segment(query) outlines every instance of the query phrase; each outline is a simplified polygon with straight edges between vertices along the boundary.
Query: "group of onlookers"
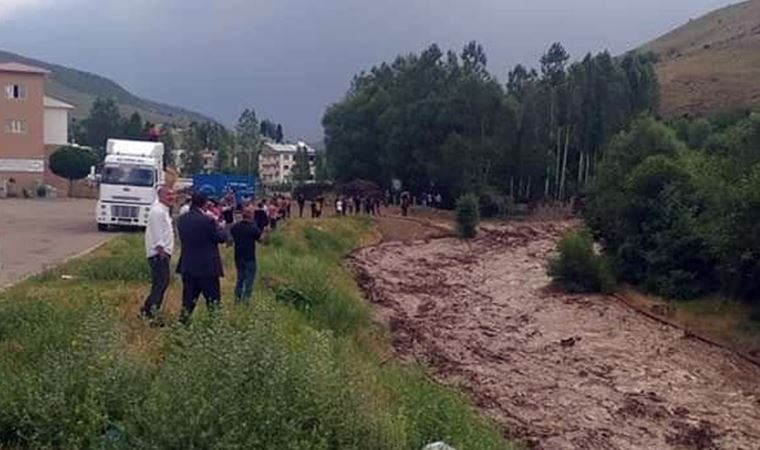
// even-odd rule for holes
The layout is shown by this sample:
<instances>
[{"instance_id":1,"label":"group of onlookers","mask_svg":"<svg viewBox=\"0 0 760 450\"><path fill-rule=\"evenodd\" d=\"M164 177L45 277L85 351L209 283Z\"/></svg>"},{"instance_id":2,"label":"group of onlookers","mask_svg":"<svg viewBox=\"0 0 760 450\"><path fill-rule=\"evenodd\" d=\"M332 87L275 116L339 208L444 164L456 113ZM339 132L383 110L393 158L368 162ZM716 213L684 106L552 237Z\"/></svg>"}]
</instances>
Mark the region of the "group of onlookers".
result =
<instances>
[{"instance_id":1,"label":"group of onlookers","mask_svg":"<svg viewBox=\"0 0 760 450\"><path fill-rule=\"evenodd\" d=\"M176 271L181 275L183 285L181 321L185 322L189 319L202 293L210 310L216 309L221 301L220 279L223 275L223 268L218 245L225 244L233 246L237 276L235 295L237 303L248 303L251 297L256 271L256 244L267 229L276 229L279 223L291 217L292 200L284 196L277 196L255 202L251 199L238 202L234 192L230 191L218 200L208 198L202 193L196 191L180 209L176 223L176 228L181 245L181 253L178 259ZM172 210L176 199L174 190L168 186L162 186L158 191L158 200L151 208L145 236L145 248L151 273L151 289L141 310L141 315L152 320L160 309L171 277L170 262L174 253L175 229L172 216ZM337 196L334 203L335 213L339 216L362 214L381 215L381 207L388 205L388 197L368 195ZM321 196L308 201L312 219L319 219L324 211L325 198ZM404 192L400 202L402 214L406 216L412 201L411 196ZM296 196L299 217L303 217L307 201L303 194ZM440 204L440 196L427 195L424 200Z\"/></svg>"},{"instance_id":2,"label":"group of onlookers","mask_svg":"<svg viewBox=\"0 0 760 450\"><path fill-rule=\"evenodd\" d=\"M176 269L181 276L183 285L181 322L188 321L201 294L205 297L209 310L215 310L221 302L220 279L224 273L219 248L222 243L234 246L234 255L237 278L235 288L235 298L237 303L249 303L257 270L256 257L256 244L268 228L275 229L279 222L291 216L291 200L281 196L255 203L250 200L237 203L234 192L229 192L219 200L210 199L196 191L180 209L175 225L182 246ZM174 252L175 231L171 211L175 201L175 193L171 187L163 186L158 190L158 200L151 208L145 235L145 248L151 272L151 289L141 310L141 316L153 320L161 307L171 276L170 262ZM240 218L236 221L236 212Z\"/></svg>"},{"instance_id":3,"label":"group of onlookers","mask_svg":"<svg viewBox=\"0 0 760 450\"><path fill-rule=\"evenodd\" d=\"M337 216L356 215L362 213L375 216L376 215L381 215L381 207L386 205L382 197L369 195L363 196L356 195L354 196L340 196L335 199L335 211Z\"/></svg>"}]
</instances>

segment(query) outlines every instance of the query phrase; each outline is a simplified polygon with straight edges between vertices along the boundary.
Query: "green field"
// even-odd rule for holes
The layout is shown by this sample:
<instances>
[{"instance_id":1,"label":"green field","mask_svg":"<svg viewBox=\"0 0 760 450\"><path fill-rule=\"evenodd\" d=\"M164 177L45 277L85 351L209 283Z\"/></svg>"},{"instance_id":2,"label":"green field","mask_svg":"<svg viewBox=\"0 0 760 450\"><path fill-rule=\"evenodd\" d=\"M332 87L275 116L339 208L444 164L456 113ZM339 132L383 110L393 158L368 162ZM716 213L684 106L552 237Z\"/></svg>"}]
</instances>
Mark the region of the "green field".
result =
<instances>
[{"instance_id":1,"label":"green field","mask_svg":"<svg viewBox=\"0 0 760 450\"><path fill-rule=\"evenodd\" d=\"M312 223L296 220L269 237L259 250L260 268L253 307L234 307L231 301L232 274L229 249L224 254L229 276L223 282L223 310L212 317L200 306L189 328L176 324L180 283L175 279L168 297L166 327L152 328L135 316L147 288L147 269L142 255L142 235L120 236L92 255L70 263L0 294L0 448L127 449L417 449L441 439L461 450L511 448L491 422L477 415L467 399L453 390L430 382L423 368L391 361L387 332L371 321L369 308L342 262L343 256L376 233L370 220L350 219Z\"/></svg>"}]
</instances>

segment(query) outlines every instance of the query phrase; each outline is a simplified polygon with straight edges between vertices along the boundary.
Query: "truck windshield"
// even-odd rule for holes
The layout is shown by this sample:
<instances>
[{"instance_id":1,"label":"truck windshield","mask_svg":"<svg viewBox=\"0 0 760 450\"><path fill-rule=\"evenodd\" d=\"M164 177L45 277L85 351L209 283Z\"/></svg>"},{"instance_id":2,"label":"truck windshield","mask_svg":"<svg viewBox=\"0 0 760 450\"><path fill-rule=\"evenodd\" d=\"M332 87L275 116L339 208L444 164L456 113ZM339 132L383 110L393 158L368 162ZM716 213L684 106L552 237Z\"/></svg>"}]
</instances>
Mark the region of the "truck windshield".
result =
<instances>
[{"instance_id":1,"label":"truck windshield","mask_svg":"<svg viewBox=\"0 0 760 450\"><path fill-rule=\"evenodd\" d=\"M129 166L106 166L103 170L101 183L105 184L124 185L148 187L153 186L154 182L154 170L150 168Z\"/></svg>"}]
</instances>

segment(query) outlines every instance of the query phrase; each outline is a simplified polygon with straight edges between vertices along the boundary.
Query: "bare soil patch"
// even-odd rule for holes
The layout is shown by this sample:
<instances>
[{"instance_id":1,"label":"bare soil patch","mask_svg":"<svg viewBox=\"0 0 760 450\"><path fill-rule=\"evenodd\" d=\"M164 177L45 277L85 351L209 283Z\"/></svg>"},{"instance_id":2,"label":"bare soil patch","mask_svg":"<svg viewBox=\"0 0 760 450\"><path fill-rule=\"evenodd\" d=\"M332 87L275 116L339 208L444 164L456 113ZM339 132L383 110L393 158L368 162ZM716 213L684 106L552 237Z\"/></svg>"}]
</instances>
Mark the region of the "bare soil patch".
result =
<instances>
[{"instance_id":1,"label":"bare soil patch","mask_svg":"<svg viewBox=\"0 0 760 450\"><path fill-rule=\"evenodd\" d=\"M432 365L437 380L458 385L470 393L478 405L501 423L507 431L539 449L760 449L760 369L728 351L690 337L682 331L639 314L617 300L604 296L571 295L553 290L545 270L546 260L560 234L574 223L567 221L529 222L490 227L469 243L453 238L385 242L356 252L351 259L359 281L375 306L379 318L390 324L395 349L402 358L416 359Z\"/></svg>"}]
</instances>

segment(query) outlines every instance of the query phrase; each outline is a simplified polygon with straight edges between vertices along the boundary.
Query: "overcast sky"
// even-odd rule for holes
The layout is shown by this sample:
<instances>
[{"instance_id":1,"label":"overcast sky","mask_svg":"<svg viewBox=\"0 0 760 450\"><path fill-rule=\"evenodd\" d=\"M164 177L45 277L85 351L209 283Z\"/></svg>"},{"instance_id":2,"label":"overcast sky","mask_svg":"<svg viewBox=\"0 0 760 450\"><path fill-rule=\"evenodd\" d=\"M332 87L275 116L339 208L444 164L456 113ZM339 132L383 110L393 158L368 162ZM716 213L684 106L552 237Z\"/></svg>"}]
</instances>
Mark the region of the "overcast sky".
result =
<instances>
[{"instance_id":1,"label":"overcast sky","mask_svg":"<svg viewBox=\"0 0 760 450\"><path fill-rule=\"evenodd\" d=\"M737 2L725 0L170 0L0 0L0 48L51 62L101 74L116 81L140 96L194 109L232 125L243 108L254 106L258 114L283 123L288 137L315 140L321 136L320 120L326 106L342 97L353 74L400 54L419 50L435 42L443 48L461 48L468 40L477 40L486 47L491 71L503 79L508 68L518 63L535 65L542 52L554 41L562 41L573 56L608 49L617 55L713 9Z\"/></svg>"}]
</instances>

